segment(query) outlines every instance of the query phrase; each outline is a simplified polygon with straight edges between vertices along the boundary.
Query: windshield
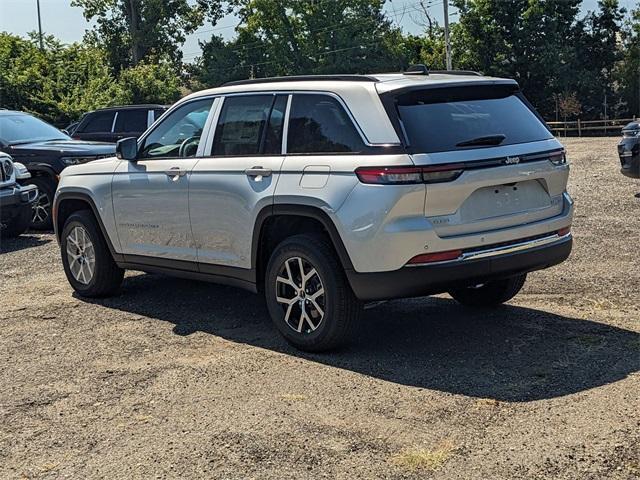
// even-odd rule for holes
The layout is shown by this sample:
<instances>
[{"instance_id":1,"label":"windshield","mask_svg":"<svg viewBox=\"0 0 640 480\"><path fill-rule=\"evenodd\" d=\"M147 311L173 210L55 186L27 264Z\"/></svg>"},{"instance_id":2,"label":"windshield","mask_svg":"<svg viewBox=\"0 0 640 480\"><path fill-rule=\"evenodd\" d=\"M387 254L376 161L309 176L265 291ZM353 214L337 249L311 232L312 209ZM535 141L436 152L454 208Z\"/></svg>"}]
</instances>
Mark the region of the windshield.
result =
<instances>
[{"instance_id":1,"label":"windshield","mask_svg":"<svg viewBox=\"0 0 640 480\"><path fill-rule=\"evenodd\" d=\"M552 138L551 133L536 115L516 93L502 89L466 89L420 90L397 96L396 104L401 126L405 133L409 149L413 153L428 153L531 142Z\"/></svg>"},{"instance_id":2,"label":"windshield","mask_svg":"<svg viewBox=\"0 0 640 480\"><path fill-rule=\"evenodd\" d=\"M39 119L26 114L0 115L0 139L4 144L11 145L40 141L51 140L69 140L69 137L56 128Z\"/></svg>"}]
</instances>

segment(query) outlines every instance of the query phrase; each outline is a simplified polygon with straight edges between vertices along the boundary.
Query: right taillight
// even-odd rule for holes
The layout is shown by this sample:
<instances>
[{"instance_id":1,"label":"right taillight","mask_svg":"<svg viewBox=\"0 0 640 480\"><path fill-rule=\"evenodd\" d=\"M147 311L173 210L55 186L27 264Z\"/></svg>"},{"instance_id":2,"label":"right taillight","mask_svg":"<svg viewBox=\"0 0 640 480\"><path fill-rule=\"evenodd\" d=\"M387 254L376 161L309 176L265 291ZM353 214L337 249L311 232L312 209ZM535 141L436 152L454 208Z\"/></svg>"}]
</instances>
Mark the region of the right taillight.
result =
<instances>
[{"instance_id":1,"label":"right taillight","mask_svg":"<svg viewBox=\"0 0 640 480\"><path fill-rule=\"evenodd\" d=\"M549 157L549 159L554 165L558 166L566 164L566 155L565 151L561 151L556 153L552 153Z\"/></svg>"},{"instance_id":2,"label":"right taillight","mask_svg":"<svg viewBox=\"0 0 640 480\"><path fill-rule=\"evenodd\" d=\"M355 172L361 182L367 184L394 185L447 182L454 180L460 176L464 170L460 164L449 164L445 165L437 165L426 167L364 167L358 168Z\"/></svg>"}]
</instances>

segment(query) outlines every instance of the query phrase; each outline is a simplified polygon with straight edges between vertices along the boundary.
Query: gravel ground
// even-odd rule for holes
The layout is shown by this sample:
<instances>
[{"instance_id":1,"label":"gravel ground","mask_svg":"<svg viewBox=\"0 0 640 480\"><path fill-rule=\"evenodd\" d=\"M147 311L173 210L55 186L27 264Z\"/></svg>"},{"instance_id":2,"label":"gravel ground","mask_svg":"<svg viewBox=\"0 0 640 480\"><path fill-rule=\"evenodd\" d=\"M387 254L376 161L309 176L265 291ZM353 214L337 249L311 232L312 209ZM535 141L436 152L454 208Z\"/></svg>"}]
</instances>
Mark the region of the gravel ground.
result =
<instances>
[{"instance_id":1,"label":"gravel ground","mask_svg":"<svg viewBox=\"0 0 640 480\"><path fill-rule=\"evenodd\" d=\"M291 350L274 332L258 297L232 288L130 272L118 297L92 302L75 297L64 277L54 236L30 234L2 244L0 258L1 323L0 352L0 478L153 478L280 479L284 478L593 479L640 479L640 262L638 258L640 223L640 184L619 175L614 139L567 139L572 168L570 190L576 202L575 248L568 262L530 276L524 291L506 306L490 312L470 311L444 296L391 302L366 311L357 340L351 348L334 354L310 355Z\"/></svg>"}]
</instances>

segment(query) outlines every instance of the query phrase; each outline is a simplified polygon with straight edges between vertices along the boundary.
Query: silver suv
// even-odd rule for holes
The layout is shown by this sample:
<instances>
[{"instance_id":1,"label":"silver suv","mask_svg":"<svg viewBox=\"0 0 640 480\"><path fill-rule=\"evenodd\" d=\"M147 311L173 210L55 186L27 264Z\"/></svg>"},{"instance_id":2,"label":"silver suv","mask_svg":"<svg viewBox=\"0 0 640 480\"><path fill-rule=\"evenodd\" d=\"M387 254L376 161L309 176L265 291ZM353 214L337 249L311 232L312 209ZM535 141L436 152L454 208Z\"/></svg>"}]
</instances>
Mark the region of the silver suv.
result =
<instances>
[{"instance_id":1,"label":"silver suv","mask_svg":"<svg viewBox=\"0 0 640 480\"><path fill-rule=\"evenodd\" d=\"M110 295L121 285L124 269L163 273L233 285L264 294L275 327L297 348L310 351L328 350L345 342L365 302L446 292L466 306L493 306L509 300L521 289L527 273L563 262L571 252L572 201L566 191L569 170L563 149L512 80L485 77L469 72L417 72L398 74L285 77L235 82L190 95L171 107L141 138L120 140L116 157L67 168L62 174L54 203L55 226L67 279L80 295L91 297Z\"/></svg>"}]
</instances>

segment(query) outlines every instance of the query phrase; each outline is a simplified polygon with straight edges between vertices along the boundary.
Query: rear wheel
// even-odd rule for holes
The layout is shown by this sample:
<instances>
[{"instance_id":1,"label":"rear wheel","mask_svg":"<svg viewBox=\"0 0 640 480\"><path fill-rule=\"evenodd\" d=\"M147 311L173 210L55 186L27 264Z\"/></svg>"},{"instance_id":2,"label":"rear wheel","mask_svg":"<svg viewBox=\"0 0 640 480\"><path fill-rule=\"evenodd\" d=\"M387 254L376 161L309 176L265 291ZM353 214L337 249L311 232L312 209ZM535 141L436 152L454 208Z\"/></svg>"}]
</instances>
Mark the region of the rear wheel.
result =
<instances>
[{"instance_id":1,"label":"rear wheel","mask_svg":"<svg viewBox=\"0 0 640 480\"><path fill-rule=\"evenodd\" d=\"M50 177L36 177L27 181L27 184L37 185L38 189L38 195L36 200L33 205L31 224L31 228L38 230L51 230L53 226L52 221L51 209L56 187L55 182Z\"/></svg>"},{"instance_id":2,"label":"rear wheel","mask_svg":"<svg viewBox=\"0 0 640 480\"><path fill-rule=\"evenodd\" d=\"M265 290L266 300L271 317L276 327L289 343L300 350L309 351L321 351L333 349L343 345L347 342L360 315L361 305L351 290L341 265L333 249L326 239L320 235L295 235L284 241L275 249L268 263L265 280Z\"/></svg>"},{"instance_id":3,"label":"rear wheel","mask_svg":"<svg viewBox=\"0 0 640 480\"><path fill-rule=\"evenodd\" d=\"M92 213L86 210L82 210L71 215L67 220L62 230L60 243L63 266L68 280L76 292L85 297L99 297L108 296L116 292L123 280L124 270L117 266L111 255L106 242Z\"/></svg>"},{"instance_id":4,"label":"rear wheel","mask_svg":"<svg viewBox=\"0 0 640 480\"><path fill-rule=\"evenodd\" d=\"M526 274L489 282L475 286L452 290L449 293L455 300L464 305L478 307L485 307L496 306L505 302L513 298L522 288L526 280Z\"/></svg>"}]
</instances>

